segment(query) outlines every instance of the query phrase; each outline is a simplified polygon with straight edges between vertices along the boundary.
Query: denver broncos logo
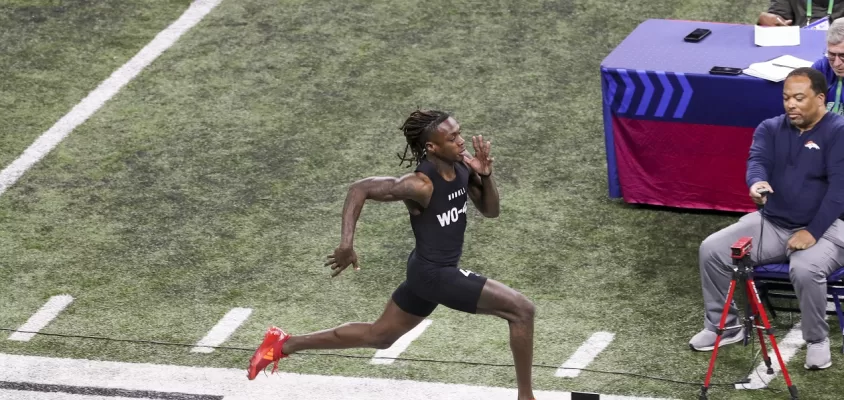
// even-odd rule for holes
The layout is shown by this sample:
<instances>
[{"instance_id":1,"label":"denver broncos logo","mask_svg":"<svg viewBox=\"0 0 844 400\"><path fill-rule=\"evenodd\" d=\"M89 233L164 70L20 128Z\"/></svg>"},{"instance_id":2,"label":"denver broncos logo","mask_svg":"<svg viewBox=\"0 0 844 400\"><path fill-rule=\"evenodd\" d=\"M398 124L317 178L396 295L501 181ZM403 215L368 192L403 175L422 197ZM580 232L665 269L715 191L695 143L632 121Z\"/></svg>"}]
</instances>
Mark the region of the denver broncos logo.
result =
<instances>
[{"instance_id":1,"label":"denver broncos logo","mask_svg":"<svg viewBox=\"0 0 844 400\"><path fill-rule=\"evenodd\" d=\"M811 141L806 142L804 146L807 148L812 149L820 150L820 148L817 144L810 140Z\"/></svg>"}]
</instances>

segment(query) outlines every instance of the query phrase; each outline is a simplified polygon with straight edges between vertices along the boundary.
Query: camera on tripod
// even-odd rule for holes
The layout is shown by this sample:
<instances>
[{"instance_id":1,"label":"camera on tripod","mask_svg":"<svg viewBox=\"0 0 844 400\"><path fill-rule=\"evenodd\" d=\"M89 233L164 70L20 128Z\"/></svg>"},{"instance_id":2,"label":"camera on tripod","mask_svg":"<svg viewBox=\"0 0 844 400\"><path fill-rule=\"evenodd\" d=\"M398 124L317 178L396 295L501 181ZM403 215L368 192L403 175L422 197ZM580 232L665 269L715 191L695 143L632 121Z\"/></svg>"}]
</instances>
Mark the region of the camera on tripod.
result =
<instances>
[{"instance_id":1,"label":"camera on tripod","mask_svg":"<svg viewBox=\"0 0 844 400\"><path fill-rule=\"evenodd\" d=\"M739 260L749 255L752 247L752 237L740 237L731 247L731 257L735 260Z\"/></svg>"},{"instance_id":2,"label":"camera on tripod","mask_svg":"<svg viewBox=\"0 0 844 400\"><path fill-rule=\"evenodd\" d=\"M764 341L764 335L768 335L771 347L777 359L792 400L798 400L797 387L792 382L778 347L774 333L758 295L753 279L750 252L752 248L752 237L741 237L731 245L731 256L735 266L720 320L715 334L717 334L704 383L698 400L708 400L707 394L714 369L716 359L724 331L740 328L741 326L726 327L726 322L737 286L743 286L747 294L744 299L748 302L747 308L748 312L744 319L744 324L746 328L746 341L749 337L749 332L755 328L760 342L761 352L768 374L773 374L772 361Z\"/></svg>"}]
</instances>

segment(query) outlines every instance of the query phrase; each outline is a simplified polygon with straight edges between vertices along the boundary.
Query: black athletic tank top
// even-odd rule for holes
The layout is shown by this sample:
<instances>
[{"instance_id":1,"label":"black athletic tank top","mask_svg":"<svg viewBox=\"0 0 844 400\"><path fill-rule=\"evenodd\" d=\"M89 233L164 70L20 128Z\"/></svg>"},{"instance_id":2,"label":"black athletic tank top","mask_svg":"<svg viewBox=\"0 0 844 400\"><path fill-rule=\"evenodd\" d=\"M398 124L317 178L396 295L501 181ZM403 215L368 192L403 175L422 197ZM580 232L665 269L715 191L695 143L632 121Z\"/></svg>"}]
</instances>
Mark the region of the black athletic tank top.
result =
<instances>
[{"instance_id":1,"label":"black athletic tank top","mask_svg":"<svg viewBox=\"0 0 844 400\"><path fill-rule=\"evenodd\" d=\"M424 159L415 171L426 174L433 183L433 192L428 207L423 209L421 214L410 217L412 227L416 240L416 254L423 259L438 264L457 265L462 253L466 223L467 199L467 190L469 175L469 169L461 162L455 163L456 178L451 181L447 181L438 173L435 165Z\"/></svg>"}]
</instances>

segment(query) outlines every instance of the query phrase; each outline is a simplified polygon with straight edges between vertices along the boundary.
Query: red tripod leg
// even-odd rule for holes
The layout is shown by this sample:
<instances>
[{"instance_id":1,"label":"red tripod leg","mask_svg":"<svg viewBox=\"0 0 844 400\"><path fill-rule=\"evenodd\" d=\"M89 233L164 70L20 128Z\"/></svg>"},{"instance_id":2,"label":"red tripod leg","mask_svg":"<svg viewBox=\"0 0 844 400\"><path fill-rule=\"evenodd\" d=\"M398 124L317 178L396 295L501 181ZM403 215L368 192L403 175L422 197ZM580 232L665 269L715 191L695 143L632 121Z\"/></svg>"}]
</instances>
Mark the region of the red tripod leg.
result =
<instances>
[{"instance_id":1,"label":"red tripod leg","mask_svg":"<svg viewBox=\"0 0 844 400\"><path fill-rule=\"evenodd\" d=\"M763 329L761 326L757 326L757 331L759 339L760 346L760 350L765 364L767 369L766 368L766 373L770 375L774 373L772 366L772 362L769 356L763 333Z\"/></svg>"},{"instance_id":2,"label":"red tripod leg","mask_svg":"<svg viewBox=\"0 0 844 400\"><path fill-rule=\"evenodd\" d=\"M723 335L727 317L729 313L729 309L731 304L736 286L736 280L735 277L731 280L727 297L718 328L717 335L705 380L701 393L700 399L706 399L706 393L709 387L720 343Z\"/></svg>"},{"instance_id":3,"label":"red tripod leg","mask_svg":"<svg viewBox=\"0 0 844 400\"><path fill-rule=\"evenodd\" d=\"M793 385L784 362L782 358L772 329L764 309L761 304L752 277L747 278L747 284L748 296L751 302L752 306L756 309L768 336L782 372L785 381L791 395L792 399L797 399L797 388Z\"/></svg>"},{"instance_id":4,"label":"red tripod leg","mask_svg":"<svg viewBox=\"0 0 844 400\"><path fill-rule=\"evenodd\" d=\"M751 314L754 316L755 328L758 335L760 346L760 350L765 364L767 368L766 373L770 375L774 373L771 360L765 342L761 318L761 314L764 310L762 305L755 297L755 287L752 288L753 283L750 277L746 282L746 287L749 303L750 301Z\"/></svg>"}]
</instances>

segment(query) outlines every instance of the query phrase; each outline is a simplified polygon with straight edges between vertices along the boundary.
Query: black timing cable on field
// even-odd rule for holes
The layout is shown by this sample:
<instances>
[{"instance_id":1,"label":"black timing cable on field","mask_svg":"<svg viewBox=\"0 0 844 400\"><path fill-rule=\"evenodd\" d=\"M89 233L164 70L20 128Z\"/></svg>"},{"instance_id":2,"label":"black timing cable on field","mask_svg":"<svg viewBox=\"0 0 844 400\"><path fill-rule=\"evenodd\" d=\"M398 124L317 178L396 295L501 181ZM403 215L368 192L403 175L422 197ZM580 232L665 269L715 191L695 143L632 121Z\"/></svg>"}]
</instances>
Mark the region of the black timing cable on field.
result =
<instances>
[{"instance_id":1,"label":"black timing cable on field","mask_svg":"<svg viewBox=\"0 0 844 400\"><path fill-rule=\"evenodd\" d=\"M374 357L321 352L317 353L303 352L297 352L296 355L304 356L331 357L357 359L381 359L416 362L495 367L506 367L513 368L514 364L506 364L457 360L443 360L419 358L397 357ZM126 339L106 337L68 334L22 331L16 329L0 328L0 331L17 332L22 333L64 338L85 339L127 343L154 345L156 346L197 347L196 343L192 344L158 341L133 339ZM651 380L699 387L702 382L692 382L621 371L609 371L585 368L562 368L602 374L627 376ZM200 346L214 349L250 352L254 352L254 348L249 348L229 346ZM747 379L731 383L711 383L710 386L733 386L737 384L746 383ZM534 368L552 369L556 370L561 368L557 365L533 364ZM780 390L765 388L765 390L780 393Z\"/></svg>"}]
</instances>

